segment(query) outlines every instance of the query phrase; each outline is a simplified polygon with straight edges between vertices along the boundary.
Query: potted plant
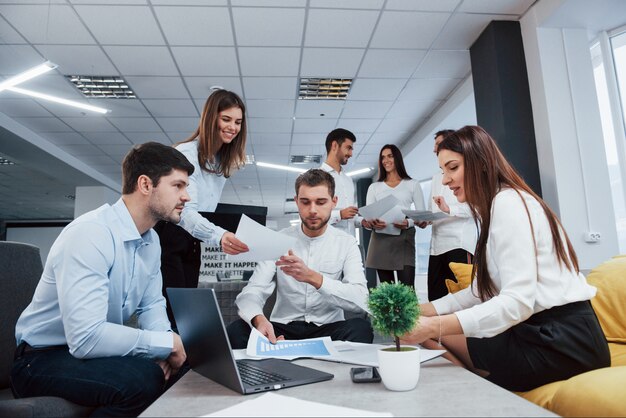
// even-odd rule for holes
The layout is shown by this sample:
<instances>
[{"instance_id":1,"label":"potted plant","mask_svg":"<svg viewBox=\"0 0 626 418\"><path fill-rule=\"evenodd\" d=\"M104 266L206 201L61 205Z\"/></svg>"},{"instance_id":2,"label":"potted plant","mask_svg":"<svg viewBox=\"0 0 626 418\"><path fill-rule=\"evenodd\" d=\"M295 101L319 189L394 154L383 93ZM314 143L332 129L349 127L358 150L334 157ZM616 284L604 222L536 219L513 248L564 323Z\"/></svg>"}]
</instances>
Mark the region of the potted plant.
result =
<instances>
[{"instance_id":1,"label":"potted plant","mask_svg":"<svg viewBox=\"0 0 626 418\"><path fill-rule=\"evenodd\" d=\"M384 384L389 390L404 391L413 389L416 385L419 378L420 362L418 348L413 346L400 346L400 336L410 331L414 328L419 317L420 311L417 297L414 289L403 284L383 283L371 291L368 300L368 305L372 319L372 325L380 334L393 336L396 345L381 349L378 353L379 363L379 370Z\"/></svg>"}]
</instances>

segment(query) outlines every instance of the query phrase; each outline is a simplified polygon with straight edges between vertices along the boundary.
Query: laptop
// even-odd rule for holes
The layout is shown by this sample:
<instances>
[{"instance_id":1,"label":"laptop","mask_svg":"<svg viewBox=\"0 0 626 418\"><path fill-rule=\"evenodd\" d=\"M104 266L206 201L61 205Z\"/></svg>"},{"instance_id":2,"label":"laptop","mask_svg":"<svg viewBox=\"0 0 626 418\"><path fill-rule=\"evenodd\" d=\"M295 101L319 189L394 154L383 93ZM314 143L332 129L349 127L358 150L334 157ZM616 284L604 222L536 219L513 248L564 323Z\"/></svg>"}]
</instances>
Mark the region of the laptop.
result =
<instances>
[{"instance_id":1,"label":"laptop","mask_svg":"<svg viewBox=\"0 0 626 418\"><path fill-rule=\"evenodd\" d=\"M193 370L210 379L242 394L249 394L318 382L332 379L334 375L306 367L293 364L288 361L279 359L249 360L235 360L214 291L210 288L166 288L176 322L187 356L188 362Z\"/></svg>"}]
</instances>

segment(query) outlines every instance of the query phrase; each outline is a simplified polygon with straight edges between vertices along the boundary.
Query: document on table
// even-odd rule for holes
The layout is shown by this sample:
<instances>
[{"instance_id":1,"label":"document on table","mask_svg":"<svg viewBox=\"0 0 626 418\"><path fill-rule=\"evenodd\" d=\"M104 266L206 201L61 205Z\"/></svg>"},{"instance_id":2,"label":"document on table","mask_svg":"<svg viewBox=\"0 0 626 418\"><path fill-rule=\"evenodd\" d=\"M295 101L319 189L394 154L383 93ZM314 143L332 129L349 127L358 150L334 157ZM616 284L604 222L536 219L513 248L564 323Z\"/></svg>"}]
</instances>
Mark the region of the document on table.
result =
<instances>
[{"instance_id":1,"label":"document on table","mask_svg":"<svg viewBox=\"0 0 626 418\"><path fill-rule=\"evenodd\" d=\"M268 228L256 222L247 216L242 214L236 233L237 238L246 244L249 248L248 252L235 255L227 255L226 259L235 261L255 261L276 260L289 251L296 244L296 239Z\"/></svg>"},{"instance_id":2,"label":"document on table","mask_svg":"<svg viewBox=\"0 0 626 418\"><path fill-rule=\"evenodd\" d=\"M449 215L443 212L420 211L414 210L404 210L403 208L402 213L412 219L416 222L434 222L443 219L449 218Z\"/></svg>"},{"instance_id":3,"label":"document on table","mask_svg":"<svg viewBox=\"0 0 626 418\"><path fill-rule=\"evenodd\" d=\"M393 223L401 222L405 219L405 215L402 213L402 209L398 206L399 201L394 195L389 195L384 198L369 205L359 208L359 213L365 220L369 221L375 219L379 219L384 221L388 224L384 229L374 231L377 233L381 233L391 235L400 235L401 230L393 225Z\"/></svg>"},{"instance_id":4,"label":"document on table","mask_svg":"<svg viewBox=\"0 0 626 418\"><path fill-rule=\"evenodd\" d=\"M256 417L260 416L285 417L392 417L392 413L384 412L382 413L325 404L300 399L273 393L266 393L256 398L241 402L231 407L226 408L211 414L203 415L206 417Z\"/></svg>"},{"instance_id":5,"label":"document on table","mask_svg":"<svg viewBox=\"0 0 626 418\"><path fill-rule=\"evenodd\" d=\"M338 353L337 355L323 360L345 363L378 367L378 350L382 348L388 347L388 345L372 344L361 343L345 341L334 341L335 348ZM440 356L446 352L446 350L431 350L420 347L420 364Z\"/></svg>"},{"instance_id":6,"label":"document on table","mask_svg":"<svg viewBox=\"0 0 626 418\"><path fill-rule=\"evenodd\" d=\"M270 343L268 339L255 328L252 328L247 347L246 354L252 358L276 358L290 360L298 358L328 358L338 355L332 340L328 337L315 338L299 340L287 340L279 341L275 344Z\"/></svg>"}]
</instances>

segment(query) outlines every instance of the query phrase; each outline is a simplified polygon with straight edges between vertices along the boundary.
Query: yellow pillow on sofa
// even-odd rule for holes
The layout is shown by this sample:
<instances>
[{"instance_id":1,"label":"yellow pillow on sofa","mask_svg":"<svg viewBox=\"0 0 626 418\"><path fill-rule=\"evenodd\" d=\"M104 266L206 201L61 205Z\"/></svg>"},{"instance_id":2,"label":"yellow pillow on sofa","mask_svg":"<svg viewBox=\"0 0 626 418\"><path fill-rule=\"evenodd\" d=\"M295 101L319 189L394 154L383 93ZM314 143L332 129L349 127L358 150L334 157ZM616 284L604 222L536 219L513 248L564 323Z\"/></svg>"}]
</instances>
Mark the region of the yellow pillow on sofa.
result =
<instances>
[{"instance_id":1,"label":"yellow pillow on sofa","mask_svg":"<svg viewBox=\"0 0 626 418\"><path fill-rule=\"evenodd\" d=\"M445 283L449 293L454 293L467 287L471 284L471 280L472 264L450 262L449 266L453 273L457 281L455 282L450 279L445 279Z\"/></svg>"},{"instance_id":2,"label":"yellow pillow on sofa","mask_svg":"<svg viewBox=\"0 0 626 418\"><path fill-rule=\"evenodd\" d=\"M587 277L587 282L598 289L596 296L591 301L594 309L608 341L613 342L626 343L626 304L624 302L626 299L626 257L622 256L618 256L601 264L592 270Z\"/></svg>"}]
</instances>

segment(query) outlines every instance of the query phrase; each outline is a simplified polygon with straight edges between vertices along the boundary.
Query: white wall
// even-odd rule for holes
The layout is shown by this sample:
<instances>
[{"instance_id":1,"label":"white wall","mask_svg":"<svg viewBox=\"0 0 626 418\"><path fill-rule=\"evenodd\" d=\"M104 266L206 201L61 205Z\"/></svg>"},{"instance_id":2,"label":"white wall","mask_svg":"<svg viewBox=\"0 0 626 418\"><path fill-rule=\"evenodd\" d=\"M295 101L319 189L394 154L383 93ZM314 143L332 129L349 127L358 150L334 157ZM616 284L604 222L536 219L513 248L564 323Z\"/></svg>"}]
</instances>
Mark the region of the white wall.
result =
<instances>
[{"instance_id":1,"label":"white wall","mask_svg":"<svg viewBox=\"0 0 626 418\"><path fill-rule=\"evenodd\" d=\"M39 247L42 264L45 264L49 252L52 245L62 230L63 226L56 226L52 227L41 225L43 226L15 227L7 227L5 240L31 244Z\"/></svg>"},{"instance_id":2,"label":"white wall","mask_svg":"<svg viewBox=\"0 0 626 418\"><path fill-rule=\"evenodd\" d=\"M95 209L107 203L112 205L119 199L121 195L119 192L115 191L108 187L102 186L79 187L76 187L75 198L74 219L85 213Z\"/></svg>"}]
</instances>

